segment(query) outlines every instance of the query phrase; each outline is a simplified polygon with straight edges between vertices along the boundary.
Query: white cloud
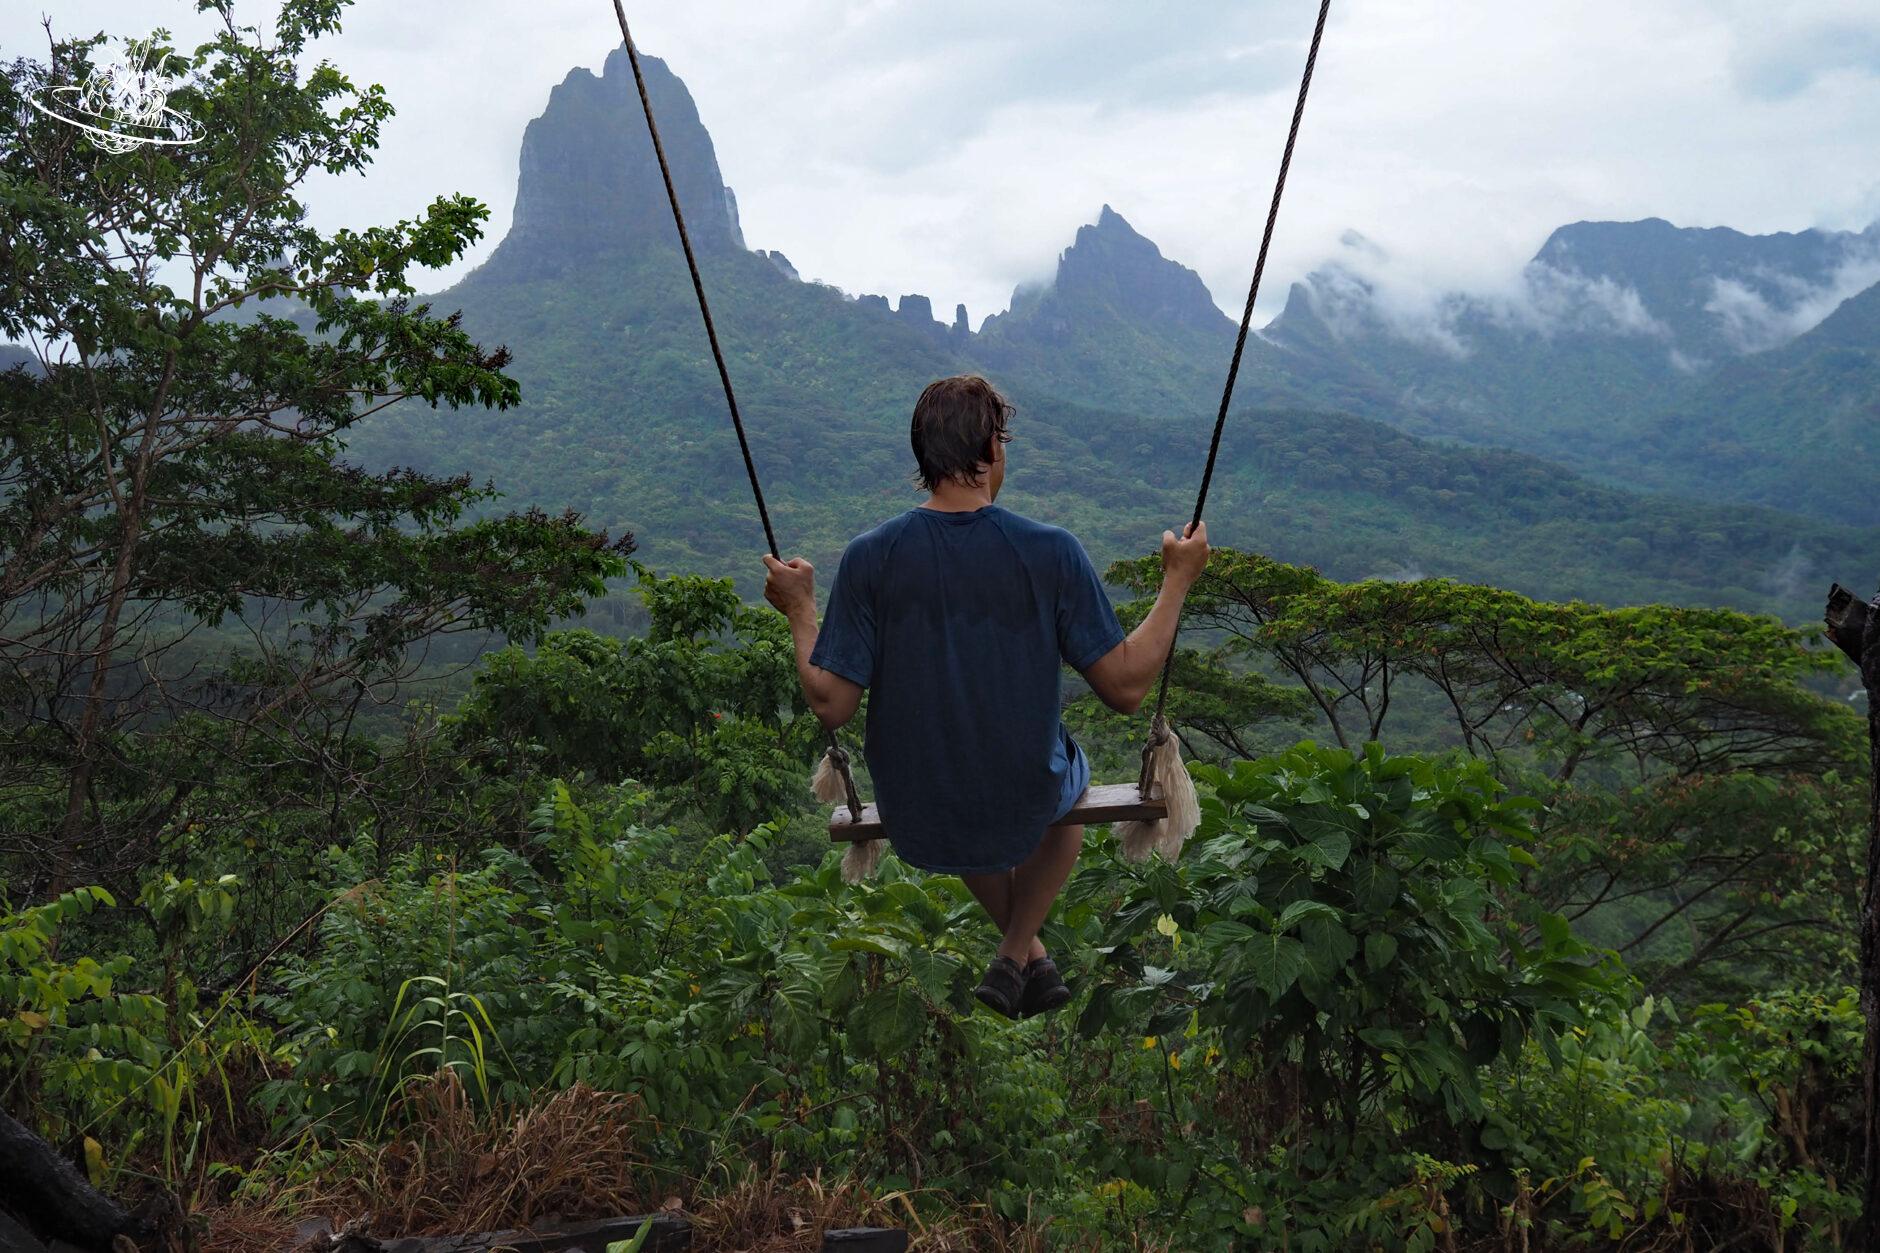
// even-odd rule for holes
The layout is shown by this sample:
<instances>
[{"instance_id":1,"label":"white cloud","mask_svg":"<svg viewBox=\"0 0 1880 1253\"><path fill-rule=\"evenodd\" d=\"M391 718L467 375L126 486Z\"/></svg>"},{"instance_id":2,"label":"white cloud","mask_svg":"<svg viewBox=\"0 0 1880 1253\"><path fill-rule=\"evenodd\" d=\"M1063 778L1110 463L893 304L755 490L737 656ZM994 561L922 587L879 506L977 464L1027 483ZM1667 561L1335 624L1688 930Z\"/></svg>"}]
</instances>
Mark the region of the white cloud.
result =
<instances>
[{"instance_id":1,"label":"white cloud","mask_svg":"<svg viewBox=\"0 0 1880 1253\"><path fill-rule=\"evenodd\" d=\"M1496 303L1507 319L1547 336L1563 330L1586 330L1652 338L1670 339L1670 330L1647 310L1638 291L1607 276L1590 277L1536 262L1523 272L1523 300Z\"/></svg>"},{"instance_id":2,"label":"white cloud","mask_svg":"<svg viewBox=\"0 0 1880 1253\"><path fill-rule=\"evenodd\" d=\"M1528 264L1511 283L1500 283L1469 293L1448 292L1433 284L1429 273L1353 232L1345 235L1332 262L1314 272L1309 288L1314 310L1335 334L1350 338L1378 330L1461 359L1473 352L1466 324L1490 322L1544 337L1567 331L1594 331L1669 340L1671 331L1648 311L1638 291L1605 276L1591 277L1538 262Z\"/></svg>"},{"instance_id":3,"label":"white cloud","mask_svg":"<svg viewBox=\"0 0 1880 1253\"><path fill-rule=\"evenodd\" d=\"M1814 286L1787 274L1771 273L1758 275L1773 297L1740 280L1719 276L1711 278L1711 296L1703 307L1720 321L1726 341L1742 352L1758 352L1780 345L1816 326L1846 299L1880 281L1880 247L1857 248L1835 268L1827 280Z\"/></svg>"},{"instance_id":4,"label":"white cloud","mask_svg":"<svg viewBox=\"0 0 1880 1253\"><path fill-rule=\"evenodd\" d=\"M803 273L854 291L927 293L941 310L965 300L976 320L1004 305L1016 282L1043 274L1076 228L1108 201L1238 313L1312 15L1310 3L1098 0L958 0L651 0L629 6L641 46L668 59L695 94L754 247L781 249ZM1799 0L1773 9L1758 0L1537 0L1521 5L1458 5L1436 0L1342 0L1335 5L1262 301L1274 313L1287 289L1355 227L1399 258L1401 290L1518 293L1522 267L1552 228L1574 219L1661 216L1686 225L1728 224L1748 231L1860 225L1880 208L1872 163L1872 121L1880 112L1880 7L1867 0ZM317 188L317 223L363 225L411 214L439 192L466 191L492 206L492 235L477 255L437 278L440 286L486 254L509 222L521 132L571 66L598 67L619 36L603 0L361 0L325 52L358 80L384 83L399 112L370 175ZM54 23L62 31L202 28L186 0L59 0ZM0 7L0 53L40 53L36 5ZM271 6L236 0L252 21Z\"/></svg>"}]
</instances>

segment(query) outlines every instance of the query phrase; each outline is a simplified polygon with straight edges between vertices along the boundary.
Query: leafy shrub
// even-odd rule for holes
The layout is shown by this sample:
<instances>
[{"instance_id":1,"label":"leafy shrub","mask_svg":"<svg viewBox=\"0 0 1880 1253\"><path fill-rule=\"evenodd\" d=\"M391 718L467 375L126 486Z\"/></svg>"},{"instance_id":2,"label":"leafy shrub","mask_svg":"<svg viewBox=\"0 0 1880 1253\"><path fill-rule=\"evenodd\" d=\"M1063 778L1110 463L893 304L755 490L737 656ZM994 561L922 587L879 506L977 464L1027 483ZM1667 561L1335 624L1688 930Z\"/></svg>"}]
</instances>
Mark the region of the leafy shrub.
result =
<instances>
[{"instance_id":1,"label":"leafy shrub","mask_svg":"<svg viewBox=\"0 0 1880 1253\"><path fill-rule=\"evenodd\" d=\"M1859 1210L1861 1070L1864 1024L1853 988L1830 993L1781 990L1738 1006L1708 1005L1695 1012L1691 1029L1677 1039L1674 1052L1696 1091L1704 1095L1709 1137L1715 1144L1707 1163L1712 1172L1742 1176L1768 1195L1763 1234L1776 1247L1837 1248Z\"/></svg>"},{"instance_id":2,"label":"leafy shrub","mask_svg":"<svg viewBox=\"0 0 1880 1253\"><path fill-rule=\"evenodd\" d=\"M566 777L581 773L608 785L632 777L656 783L670 808L696 811L711 831L743 830L798 809L807 800L806 777L820 734L798 690L788 626L777 613L741 605L728 580L656 575L636 566L650 625L647 635L624 642L581 629L551 633L533 654L513 645L486 658L451 725L459 744L481 748L494 771Z\"/></svg>"},{"instance_id":3,"label":"leafy shrub","mask_svg":"<svg viewBox=\"0 0 1880 1253\"><path fill-rule=\"evenodd\" d=\"M1515 885L1518 865L1531 865L1526 799L1505 796L1484 762L1388 756L1374 743L1361 754L1306 743L1280 756L1195 772L1211 788L1197 845L1180 861L1079 879L1080 899L1114 893L1118 907L1107 933L1114 969L1083 1014L1085 1032L1141 1021L1150 1034L1174 1028L1192 1013L1203 1027L1220 1031L1227 1049L1251 1051L1265 1073L1287 1072L1298 1085L1302 1113L1355 1128L1368 1104L1389 1093L1455 1127L1474 1126L1484 1117L1479 1068L1518 1055L1530 1036L1557 1056L1557 1032L1582 1020L1584 1003L1609 991L1610 981L1561 917L1507 906L1493 889Z\"/></svg>"},{"instance_id":4,"label":"leafy shrub","mask_svg":"<svg viewBox=\"0 0 1880 1253\"><path fill-rule=\"evenodd\" d=\"M559 877L541 874L517 856L492 849L478 866L454 869L407 856L383 879L359 885L323 921L318 952L286 968L268 1008L288 1023L297 1069L266 1094L285 1134L305 1127L376 1128L394 1114L397 1091L440 1070L458 1071L470 1091L512 1100L538 1085L579 1083L636 1094L663 1130L660 1159L694 1174L771 1163L799 1170L865 1168L918 1187L947 1182L1004 1187L1022 1211L1022 1184L1038 1188L1058 1178L1072 1143L1061 1087L1045 1059L1012 1044L1006 1024L989 1022L970 996L984 953L967 949L976 908L958 880L889 876L866 888L842 885L835 858L779 887L763 861L772 827L739 841L691 842L671 829L639 826L634 795L596 812L558 784L539 813L540 839ZM358 872L350 855L334 862L342 879Z\"/></svg>"},{"instance_id":5,"label":"leafy shrub","mask_svg":"<svg viewBox=\"0 0 1880 1253\"><path fill-rule=\"evenodd\" d=\"M159 1156L166 1179L203 1166L197 1155L219 1125L226 1133L244 1118L236 1093L255 1059L272 1055L272 1034L221 1002L213 1012L201 1013L195 983L166 963L160 992L133 989L137 963L126 953L99 959L58 945L63 933L116 902L103 888L77 889L39 905L0 913L0 1091L10 1105L56 1140L80 1142L95 1176L108 1168L103 1141L115 1140L119 1165L143 1148ZM183 944L195 930L230 916L234 885L225 879L204 884L161 875L139 895L165 947Z\"/></svg>"}]
</instances>

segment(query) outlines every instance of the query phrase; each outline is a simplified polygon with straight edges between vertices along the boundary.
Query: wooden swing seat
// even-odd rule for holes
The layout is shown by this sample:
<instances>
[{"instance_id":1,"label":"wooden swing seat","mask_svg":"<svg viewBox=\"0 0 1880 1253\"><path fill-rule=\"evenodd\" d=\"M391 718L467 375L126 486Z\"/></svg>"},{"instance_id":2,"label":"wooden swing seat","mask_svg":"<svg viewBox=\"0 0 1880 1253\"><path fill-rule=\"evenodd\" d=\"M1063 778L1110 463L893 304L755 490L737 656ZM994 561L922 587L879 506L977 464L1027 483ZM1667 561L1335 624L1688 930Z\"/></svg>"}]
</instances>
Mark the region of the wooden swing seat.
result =
<instances>
[{"instance_id":1,"label":"wooden swing seat","mask_svg":"<svg viewBox=\"0 0 1880 1253\"><path fill-rule=\"evenodd\" d=\"M1117 784L1092 784L1062 820L1062 825L1100 825L1132 820L1152 821L1167 817L1167 805L1157 793L1144 800L1135 782ZM831 815L829 830L832 841L857 841L881 838L885 835L875 803L864 805L860 820L852 820L846 805L838 805Z\"/></svg>"}]
</instances>

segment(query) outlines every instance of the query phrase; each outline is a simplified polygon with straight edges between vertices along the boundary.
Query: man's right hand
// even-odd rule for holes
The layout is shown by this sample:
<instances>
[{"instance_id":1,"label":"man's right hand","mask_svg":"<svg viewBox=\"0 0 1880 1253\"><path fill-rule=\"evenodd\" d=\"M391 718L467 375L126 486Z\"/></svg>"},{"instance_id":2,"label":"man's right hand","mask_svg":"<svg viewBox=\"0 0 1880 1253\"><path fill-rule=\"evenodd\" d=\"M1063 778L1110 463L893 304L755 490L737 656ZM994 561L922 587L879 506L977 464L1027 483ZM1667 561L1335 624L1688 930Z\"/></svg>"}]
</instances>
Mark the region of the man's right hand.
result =
<instances>
[{"instance_id":1,"label":"man's right hand","mask_svg":"<svg viewBox=\"0 0 1880 1253\"><path fill-rule=\"evenodd\" d=\"M1184 528L1182 539L1177 537L1172 531L1165 531L1162 542L1162 554L1165 584L1174 582L1184 591L1198 579L1205 568L1209 555L1206 525L1204 521L1198 525L1190 524Z\"/></svg>"},{"instance_id":2,"label":"man's right hand","mask_svg":"<svg viewBox=\"0 0 1880 1253\"><path fill-rule=\"evenodd\" d=\"M767 573L764 592L767 600L787 617L793 618L806 613L813 624L815 614L814 583L814 568L808 561L800 557L784 562L766 553L763 558Z\"/></svg>"}]
</instances>

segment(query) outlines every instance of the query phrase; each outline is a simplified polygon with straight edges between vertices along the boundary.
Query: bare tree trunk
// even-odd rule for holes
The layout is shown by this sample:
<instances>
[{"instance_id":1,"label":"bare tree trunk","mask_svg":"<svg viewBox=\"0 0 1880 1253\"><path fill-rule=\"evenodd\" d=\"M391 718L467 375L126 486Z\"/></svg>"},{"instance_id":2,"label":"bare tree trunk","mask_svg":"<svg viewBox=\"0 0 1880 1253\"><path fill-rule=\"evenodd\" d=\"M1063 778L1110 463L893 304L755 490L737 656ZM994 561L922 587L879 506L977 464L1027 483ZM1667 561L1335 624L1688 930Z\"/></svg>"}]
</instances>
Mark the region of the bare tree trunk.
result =
<instances>
[{"instance_id":1,"label":"bare tree trunk","mask_svg":"<svg viewBox=\"0 0 1880 1253\"><path fill-rule=\"evenodd\" d=\"M85 810L97 758L97 738L117 644L117 631L132 582L138 546L142 537L142 522L150 471L160 452L159 424L175 372L177 353L172 349L142 425L141 438L125 493L112 466L114 447L105 413L98 413L101 461L118 515L119 545L96 647L92 654L88 690L76 735L76 754L49 894L55 897L72 887L72 870L83 835Z\"/></svg>"},{"instance_id":2,"label":"bare tree trunk","mask_svg":"<svg viewBox=\"0 0 1880 1253\"><path fill-rule=\"evenodd\" d=\"M40 1236L101 1253L114 1249L120 1236L140 1243L153 1234L143 1220L126 1212L116 1201L93 1188L54 1148L21 1123L0 1110L0 1176L7 1180L5 1200Z\"/></svg>"},{"instance_id":3,"label":"bare tree trunk","mask_svg":"<svg viewBox=\"0 0 1880 1253\"><path fill-rule=\"evenodd\" d=\"M134 514L125 519L111 592L105 607L96 647L92 651L88 690L77 730L74 761L69 784L66 809L53 865L49 896L56 897L72 887L74 866L84 830L86 804L92 778L98 728L101 721L117 639L117 629L129 589L133 558L137 544L138 520Z\"/></svg>"}]
</instances>

